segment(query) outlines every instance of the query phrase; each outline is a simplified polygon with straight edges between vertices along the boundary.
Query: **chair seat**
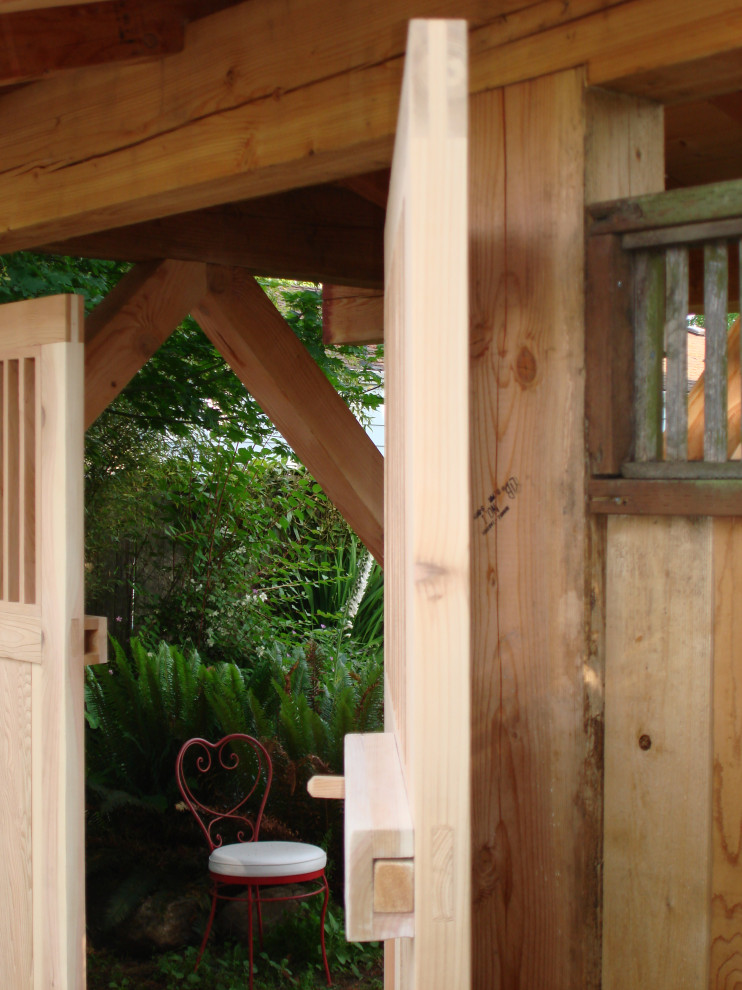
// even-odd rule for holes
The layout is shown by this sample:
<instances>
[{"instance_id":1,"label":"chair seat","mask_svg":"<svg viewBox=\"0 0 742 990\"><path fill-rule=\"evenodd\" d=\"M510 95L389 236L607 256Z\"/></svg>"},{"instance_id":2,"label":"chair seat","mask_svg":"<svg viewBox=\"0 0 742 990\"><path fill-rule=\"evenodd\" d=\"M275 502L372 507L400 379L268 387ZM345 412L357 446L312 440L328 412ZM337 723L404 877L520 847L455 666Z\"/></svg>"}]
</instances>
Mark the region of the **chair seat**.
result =
<instances>
[{"instance_id":1,"label":"chair seat","mask_svg":"<svg viewBox=\"0 0 742 990\"><path fill-rule=\"evenodd\" d=\"M259 841L231 844L214 849L209 858L209 868L212 873L220 875L252 877L286 877L317 872L325 868L327 856L321 848L308 843L278 841Z\"/></svg>"}]
</instances>

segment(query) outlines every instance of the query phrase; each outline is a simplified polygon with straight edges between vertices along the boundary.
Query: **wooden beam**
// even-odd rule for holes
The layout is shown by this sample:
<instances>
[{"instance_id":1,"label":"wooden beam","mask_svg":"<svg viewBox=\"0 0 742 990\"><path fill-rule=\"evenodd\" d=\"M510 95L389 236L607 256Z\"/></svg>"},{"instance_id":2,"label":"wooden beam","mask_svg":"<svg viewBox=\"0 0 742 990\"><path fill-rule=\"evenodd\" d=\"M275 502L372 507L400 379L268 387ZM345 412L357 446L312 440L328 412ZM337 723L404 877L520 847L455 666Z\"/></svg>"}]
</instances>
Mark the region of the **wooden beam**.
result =
<instances>
[{"instance_id":1,"label":"wooden beam","mask_svg":"<svg viewBox=\"0 0 742 990\"><path fill-rule=\"evenodd\" d=\"M383 561L383 457L255 280L240 270L208 266L208 293L193 309L193 315L233 369L376 559Z\"/></svg>"},{"instance_id":2,"label":"wooden beam","mask_svg":"<svg viewBox=\"0 0 742 990\"><path fill-rule=\"evenodd\" d=\"M159 58L183 50L187 6L182 1L156 0L143 4L136 0L119 0L115 3L99 2L69 7L52 7L8 13L0 0L0 86L38 79L65 70L105 63Z\"/></svg>"},{"instance_id":3,"label":"wooden beam","mask_svg":"<svg viewBox=\"0 0 742 990\"><path fill-rule=\"evenodd\" d=\"M325 283L323 287L322 311L323 315L323 340L326 345L349 344L379 344L384 342L384 300L383 291L353 287L343 287Z\"/></svg>"},{"instance_id":4,"label":"wooden beam","mask_svg":"<svg viewBox=\"0 0 742 990\"><path fill-rule=\"evenodd\" d=\"M252 0L189 24L184 51L154 65L92 67L9 92L0 103L0 128L5 136L0 161L0 250L7 251L172 214L381 169L389 165L395 127L405 29L408 17L453 13L470 18L471 90L477 92L585 63L590 81L603 86L620 85L650 65L659 67L738 50L742 12L736 0L656 0L652 1L577 0L567 6L546 0L524 8L519 0L507 0L495 10L477 0L400 0L396 4L370 5L364 0L347 0L342 44L337 43L337 5L331 0L303 0L294 4L281 32L275 32L275 8L271 0Z\"/></svg>"},{"instance_id":5,"label":"wooden beam","mask_svg":"<svg viewBox=\"0 0 742 990\"><path fill-rule=\"evenodd\" d=\"M742 179L674 190L593 204L587 209L591 219L589 230L590 235L647 231L658 228L705 223L712 220L742 217Z\"/></svg>"},{"instance_id":6,"label":"wooden beam","mask_svg":"<svg viewBox=\"0 0 742 990\"><path fill-rule=\"evenodd\" d=\"M43 250L58 254L136 261L164 258L206 262L243 268L251 274L322 282L326 281L379 288L383 286L383 210L348 190L327 186L320 186L164 218L43 246Z\"/></svg>"},{"instance_id":7,"label":"wooden beam","mask_svg":"<svg viewBox=\"0 0 742 990\"><path fill-rule=\"evenodd\" d=\"M588 483L589 507L590 512L597 515L709 516L742 516L742 485L739 480L655 480L647 479L595 478Z\"/></svg>"},{"instance_id":8,"label":"wooden beam","mask_svg":"<svg viewBox=\"0 0 742 990\"><path fill-rule=\"evenodd\" d=\"M205 266L199 263L166 260L145 263L131 270L89 316L85 324L85 429L89 427L175 329L207 289Z\"/></svg>"},{"instance_id":9,"label":"wooden beam","mask_svg":"<svg viewBox=\"0 0 742 990\"><path fill-rule=\"evenodd\" d=\"M64 7L69 6L68 0L0 0L0 14L5 14L13 12L31 12L56 7ZM93 3L104 2L111 3L111 0L77 0L76 6L88 5Z\"/></svg>"}]
</instances>

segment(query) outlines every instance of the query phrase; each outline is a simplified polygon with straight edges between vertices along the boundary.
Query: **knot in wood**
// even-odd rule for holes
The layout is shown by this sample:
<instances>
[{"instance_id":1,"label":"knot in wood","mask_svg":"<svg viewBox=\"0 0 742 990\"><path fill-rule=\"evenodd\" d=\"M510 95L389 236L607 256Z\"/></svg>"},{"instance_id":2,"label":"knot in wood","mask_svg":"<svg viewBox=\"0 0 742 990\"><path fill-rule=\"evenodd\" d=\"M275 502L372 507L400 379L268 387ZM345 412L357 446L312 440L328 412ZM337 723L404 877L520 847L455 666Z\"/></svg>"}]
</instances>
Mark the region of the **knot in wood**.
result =
<instances>
[{"instance_id":1,"label":"knot in wood","mask_svg":"<svg viewBox=\"0 0 742 990\"><path fill-rule=\"evenodd\" d=\"M639 738L639 746L643 751L647 751L651 748L652 742L651 737L647 734L642 734Z\"/></svg>"}]
</instances>

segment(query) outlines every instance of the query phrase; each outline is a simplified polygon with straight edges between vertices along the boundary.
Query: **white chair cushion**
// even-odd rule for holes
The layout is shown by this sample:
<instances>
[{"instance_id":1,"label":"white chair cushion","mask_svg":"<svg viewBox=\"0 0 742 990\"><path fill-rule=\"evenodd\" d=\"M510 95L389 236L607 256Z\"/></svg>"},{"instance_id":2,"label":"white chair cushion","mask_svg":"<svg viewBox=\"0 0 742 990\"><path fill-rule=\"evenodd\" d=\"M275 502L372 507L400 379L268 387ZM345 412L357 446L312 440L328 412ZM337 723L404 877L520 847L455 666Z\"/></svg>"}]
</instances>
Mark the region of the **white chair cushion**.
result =
<instances>
[{"instance_id":1,"label":"white chair cushion","mask_svg":"<svg viewBox=\"0 0 742 990\"><path fill-rule=\"evenodd\" d=\"M209 869L213 874L247 877L285 877L314 872L325 868L327 856L325 852L317 846L305 843L278 841L260 841L231 844L214 849L209 858Z\"/></svg>"}]
</instances>

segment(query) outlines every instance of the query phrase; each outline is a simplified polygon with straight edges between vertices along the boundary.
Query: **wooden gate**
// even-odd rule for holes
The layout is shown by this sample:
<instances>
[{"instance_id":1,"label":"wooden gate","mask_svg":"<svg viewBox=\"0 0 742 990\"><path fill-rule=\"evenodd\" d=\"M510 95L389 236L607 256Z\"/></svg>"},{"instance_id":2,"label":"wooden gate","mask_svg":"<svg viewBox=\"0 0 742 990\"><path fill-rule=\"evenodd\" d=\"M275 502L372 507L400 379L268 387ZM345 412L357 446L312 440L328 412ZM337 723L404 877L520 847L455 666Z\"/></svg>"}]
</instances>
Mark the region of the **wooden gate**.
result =
<instances>
[{"instance_id":1,"label":"wooden gate","mask_svg":"<svg viewBox=\"0 0 742 990\"><path fill-rule=\"evenodd\" d=\"M84 633L83 608L83 390L82 297L57 296L0 307L0 684L0 891L0 986L9 990L81 990L85 987L83 692Z\"/></svg>"},{"instance_id":2,"label":"wooden gate","mask_svg":"<svg viewBox=\"0 0 742 990\"><path fill-rule=\"evenodd\" d=\"M346 746L346 915L348 938L386 938L386 986L440 990L470 986L470 858L469 557L470 521L468 417L467 118L466 32L464 22L411 22L386 225L385 322L386 364L385 553L386 731L383 737L349 737Z\"/></svg>"}]
</instances>

